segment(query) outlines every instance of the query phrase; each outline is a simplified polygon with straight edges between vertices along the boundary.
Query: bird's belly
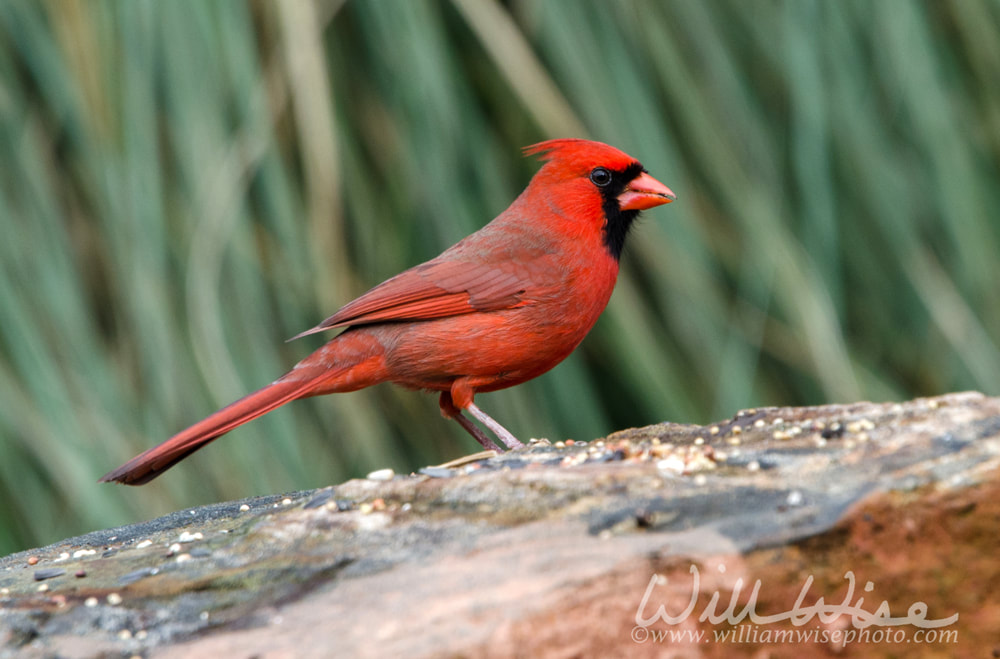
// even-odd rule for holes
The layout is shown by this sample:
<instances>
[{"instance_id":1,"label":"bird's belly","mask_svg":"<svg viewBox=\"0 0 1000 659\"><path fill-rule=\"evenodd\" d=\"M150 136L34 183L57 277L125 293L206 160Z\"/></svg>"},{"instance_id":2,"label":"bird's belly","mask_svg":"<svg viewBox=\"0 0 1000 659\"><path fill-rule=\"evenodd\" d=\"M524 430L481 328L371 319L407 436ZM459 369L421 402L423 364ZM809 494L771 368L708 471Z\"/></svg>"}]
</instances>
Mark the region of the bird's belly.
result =
<instances>
[{"instance_id":1,"label":"bird's belly","mask_svg":"<svg viewBox=\"0 0 1000 659\"><path fill-rule=\"evenodd\" d=\"M584 313L581 319L579 309L573 310L573 322L567 321L565 309L553 309L548 313L540 313L538 308L524 307L488 313L476 313L418 322L390 323L371 327L370 331L377 333L385 349L385 362L393 382L413 388L447 390L457 378L470 377L482 383L475 388L479 391L490 391L518 384L546 372L567 357L591 328L599 313Z\"/></svg>"}]
</instances>

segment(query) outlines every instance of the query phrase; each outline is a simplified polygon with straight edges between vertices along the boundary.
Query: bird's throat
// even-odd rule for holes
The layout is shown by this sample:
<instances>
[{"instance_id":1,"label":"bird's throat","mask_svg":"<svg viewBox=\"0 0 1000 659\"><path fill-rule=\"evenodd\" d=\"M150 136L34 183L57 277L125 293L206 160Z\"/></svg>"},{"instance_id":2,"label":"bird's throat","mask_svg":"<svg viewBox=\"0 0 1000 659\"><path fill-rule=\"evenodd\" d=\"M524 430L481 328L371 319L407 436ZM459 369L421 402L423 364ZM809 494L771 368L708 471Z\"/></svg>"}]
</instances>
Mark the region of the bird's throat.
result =
<instances>
[{"instance_id":1,"label":"bird's throat","mask_svg":"<svg viewBox=\"0 0 1000 659\"><path fill-rule=\"evenodd\" d=\"M603 230L603 243L611 255L616 261L620 260L627 235L640 211L632 210L620 210L616 199L604 202L604 212L606 220Z\"/></svg>"}]
</instances>

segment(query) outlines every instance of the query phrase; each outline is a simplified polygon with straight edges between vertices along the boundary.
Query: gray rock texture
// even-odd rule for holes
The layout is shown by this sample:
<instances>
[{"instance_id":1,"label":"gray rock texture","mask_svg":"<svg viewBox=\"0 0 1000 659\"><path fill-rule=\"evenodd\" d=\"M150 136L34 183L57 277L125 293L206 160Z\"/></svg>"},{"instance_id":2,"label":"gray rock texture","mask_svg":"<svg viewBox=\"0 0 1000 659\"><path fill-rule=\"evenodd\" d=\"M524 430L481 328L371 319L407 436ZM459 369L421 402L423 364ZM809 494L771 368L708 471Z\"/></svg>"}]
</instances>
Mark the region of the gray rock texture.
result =
<instances>
[{"instance_id":1,"label":"gray rock texture","mask_svg":"<svg viewBox=\"0 0 1000 659\"><path fill-rule=\"evenodd\" d=\"M408 657L771 656L997 656L1000 651L1000 564L996 550L1000 505L1000 400L971 392L899 403L756 409L709 427L663 424L616 433L599 442L551 444L542 440L503 455L481 454L404 476L385 473L320 490L213 505L180 512L142 524L97 532L0 559L0 657ZM791 633L815 635L791 643Z\"/></svg>"}]
</instances>

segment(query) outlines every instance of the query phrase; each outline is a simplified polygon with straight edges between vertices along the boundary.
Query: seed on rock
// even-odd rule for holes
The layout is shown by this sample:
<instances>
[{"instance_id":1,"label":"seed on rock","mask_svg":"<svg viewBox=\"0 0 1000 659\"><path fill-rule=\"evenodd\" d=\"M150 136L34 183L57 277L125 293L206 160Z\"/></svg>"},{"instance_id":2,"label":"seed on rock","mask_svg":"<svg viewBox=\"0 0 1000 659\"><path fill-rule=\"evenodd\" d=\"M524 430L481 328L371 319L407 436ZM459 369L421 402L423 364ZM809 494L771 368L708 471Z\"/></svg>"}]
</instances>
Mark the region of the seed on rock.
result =
<instances>
[{"instance_id":1,"label":"seed on rock","mask_svg":"<svg viewBox=\"0 0 1000 659\"><path fill-rule=\"evenodd\" d=\"M66 570L59 568L49 568L47 569L40 569L35 571L34 576L34 581L42 581L64 575Z\"/></svg>"},{"instance_id":2,"label":"seed on rock","mask_svg":"<svg viewBox=\"0 0 1000 659\"><path fill-rule=\"evenodd\" d=\"M392 480L395 476L394 470L390 468L386 468L370 472L367 476L368 480L383 482Z\"/></svg>"}]
</instances>

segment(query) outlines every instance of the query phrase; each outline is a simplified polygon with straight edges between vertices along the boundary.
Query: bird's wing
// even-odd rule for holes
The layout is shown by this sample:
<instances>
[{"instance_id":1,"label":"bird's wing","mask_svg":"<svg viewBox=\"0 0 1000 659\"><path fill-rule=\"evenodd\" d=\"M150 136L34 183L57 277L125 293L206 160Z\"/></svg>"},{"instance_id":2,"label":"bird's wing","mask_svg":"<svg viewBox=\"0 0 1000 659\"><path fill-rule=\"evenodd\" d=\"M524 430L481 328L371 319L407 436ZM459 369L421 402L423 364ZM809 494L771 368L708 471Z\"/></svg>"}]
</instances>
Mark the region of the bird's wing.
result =
<instances>
[{"instance_id":1,"label":"bird's wing","mask_svg":"<svg viewBox=\"0 0 1000 659\"><path fill-rule=\"evenodd\" d=\"M515 263L478 263L449 260L435 260L407 270L377 286L346 305L315 327L292 338L297 338L332 328L388 321L421 320L515 307L527 303L523 296L529 286L528 269Z\"/></svg>"}]
</instances>

